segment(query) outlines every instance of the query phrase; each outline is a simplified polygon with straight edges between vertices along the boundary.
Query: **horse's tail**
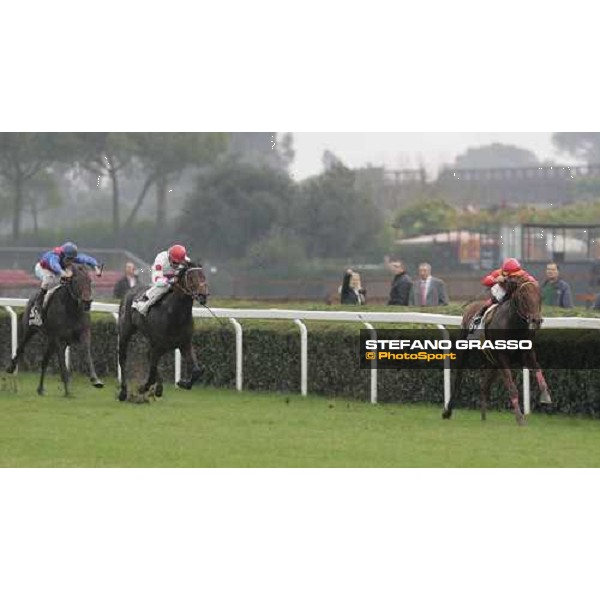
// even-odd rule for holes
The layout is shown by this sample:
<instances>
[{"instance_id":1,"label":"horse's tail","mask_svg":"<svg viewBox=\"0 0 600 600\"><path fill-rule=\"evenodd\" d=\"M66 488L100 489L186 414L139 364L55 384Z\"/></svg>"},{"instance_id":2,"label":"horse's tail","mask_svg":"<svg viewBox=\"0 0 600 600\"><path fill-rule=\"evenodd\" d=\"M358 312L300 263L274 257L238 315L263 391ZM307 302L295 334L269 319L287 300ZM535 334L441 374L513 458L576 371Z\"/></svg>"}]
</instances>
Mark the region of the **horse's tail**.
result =
<instances>
[{"instance_id":1,"label":"horse's tail","mask_svg":"<svg viewBox=\"0 0 600 600\"><path fill-rule=\"evenodd\" d=\"M132 323L132 304L135 296L132 292L128 292L122 299L119 308L119 330L122 331L126 328L131 327Z\"/></svg>"}]
</instances>

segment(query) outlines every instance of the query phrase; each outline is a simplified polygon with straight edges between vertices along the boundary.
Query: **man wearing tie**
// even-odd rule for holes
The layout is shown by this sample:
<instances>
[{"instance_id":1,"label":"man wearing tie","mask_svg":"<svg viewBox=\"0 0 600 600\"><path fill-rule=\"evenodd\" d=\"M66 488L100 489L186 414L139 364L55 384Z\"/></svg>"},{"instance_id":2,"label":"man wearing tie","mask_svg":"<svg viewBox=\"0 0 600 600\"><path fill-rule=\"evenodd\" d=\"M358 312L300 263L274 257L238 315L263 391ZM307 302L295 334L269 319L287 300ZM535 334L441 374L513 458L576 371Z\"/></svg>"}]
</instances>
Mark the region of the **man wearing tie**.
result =
<instances>
[{"instance_id":1,"label":"man wearing tie","mask_svg":"<svg viewBox=\"0 0 600 600\"><path fill-rule=\"evenodd\" d=\"M449 301L444 281L431 276L431 265L428 263L420 263L418 270L419 277L413 285L410 296L409 304L415 306L432 306L447 305Z\"/></svg>"}]
</instances>

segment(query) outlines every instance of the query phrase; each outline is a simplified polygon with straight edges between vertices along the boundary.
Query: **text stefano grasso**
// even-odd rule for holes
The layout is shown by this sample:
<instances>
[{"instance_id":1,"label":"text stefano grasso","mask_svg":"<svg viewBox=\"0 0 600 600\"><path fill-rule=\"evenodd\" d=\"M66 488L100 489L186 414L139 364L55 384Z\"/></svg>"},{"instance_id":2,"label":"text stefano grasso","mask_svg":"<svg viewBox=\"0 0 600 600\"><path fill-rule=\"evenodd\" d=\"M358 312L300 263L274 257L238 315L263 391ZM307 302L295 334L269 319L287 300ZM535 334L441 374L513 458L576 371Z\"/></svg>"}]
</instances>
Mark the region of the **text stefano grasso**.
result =
<instances>
[{"instance_id":1,"label":"text stefano grasso","mask_svg":"<svg viewBox=\"0 0 600 600\"><path fill-rule=\"evenodd\" d=\"M372 350L465 350L475 349L482 350L530 350L533 346L532 340L528 339L513 340L509 339L480 340L476 339L442 340L414 340L402 339L400 340L365 340L365 350Z\"/></svg>"}]
</instances>

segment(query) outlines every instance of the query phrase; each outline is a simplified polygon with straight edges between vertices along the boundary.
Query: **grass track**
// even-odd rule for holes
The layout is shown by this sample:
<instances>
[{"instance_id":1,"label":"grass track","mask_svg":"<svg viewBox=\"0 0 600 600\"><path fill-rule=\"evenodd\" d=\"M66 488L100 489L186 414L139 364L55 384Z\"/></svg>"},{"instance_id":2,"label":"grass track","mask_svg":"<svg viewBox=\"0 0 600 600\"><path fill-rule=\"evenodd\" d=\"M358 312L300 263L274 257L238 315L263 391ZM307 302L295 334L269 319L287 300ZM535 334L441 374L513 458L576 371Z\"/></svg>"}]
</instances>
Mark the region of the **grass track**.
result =
<instances>
[{"instance_id":1,"label":"grass track","mask_svg":"<svg viewBox=\"0 0 600 600\"><path fill-rule=\"evenodd\" d=\"M600 467L600 421L576 417L532 415L526 428L518 428L511 413L490 412L487 422L481 423L478 411L458 410L450 422L442 421L438 406L375 406L341 399L244 392L203 388L188 393L166 385L164 398L149 405L120 404L115 400L116 382L109 379L105 390L94 390L82 377L74 380L74 399L64 399L56 375L49 375L46 396L41 398L35 394L36 378L21 374L18 378L18 391L11 390L11 377L0 378L0 467L445 467Z\"/></svg>"}]
</instances>

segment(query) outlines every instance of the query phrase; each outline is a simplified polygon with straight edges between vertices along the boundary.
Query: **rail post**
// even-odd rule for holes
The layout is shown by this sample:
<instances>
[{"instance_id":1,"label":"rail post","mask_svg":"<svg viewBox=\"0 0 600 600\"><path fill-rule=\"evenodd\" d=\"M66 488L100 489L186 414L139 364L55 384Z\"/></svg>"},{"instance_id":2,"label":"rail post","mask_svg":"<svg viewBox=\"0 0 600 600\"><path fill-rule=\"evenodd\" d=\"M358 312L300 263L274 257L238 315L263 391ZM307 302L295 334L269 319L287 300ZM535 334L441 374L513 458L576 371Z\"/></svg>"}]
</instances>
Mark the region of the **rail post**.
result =
<instances>
[{"instance_id":1,"label":"rail post","mask_svg":"<svg viewBox=\"0 0 600 600\"><path fill-rule=\"evenodd\" d=\"M530 386L530 370L524 367L523 372L523 406L525 415L529 415L531 411Z\"/></svg>"},{"instance_id":2,"label":"rail post","mask_svg":"<svg viewBox=\"0 0 600 600\"><path fill-rule=\"evenodd\" d=\"M294 319L294 323L297 325L300 330L301 346L301 352L300 350L301 358L301 395L306 397L307 393L307 329L304 323L299 319Z\"/></svg>"},{"instance_id":3,"label":"rail post","mask_svg":"<svg viewBox=\"0 0 600 600\"><path fill-rule=\"evenodd\" d=\"M451 376L450 359L446 357L444 360L444 406L446 409L450 401L451 393ZM437 323L437 328L441 331L443 336L445 340L449 340L449 333L445 326Z\"/></svg>"},{"instance_id":4,"label":"rail post","mask_svg":"<svg viewBox=\"0 0 600 600\"><path fill-rule=\"evenodd\" d=\"M119 359L119 335L118 331L119 317L119 313L113 312L112 315L117 325L117 378L119 383L121 383L121 371Z\"/></svg>"},{"instance_id":5,"label":"rail post","mask_svg":"<svg viewBox=\"0 0 600 600\"><path fill-rule=\"evenodd\" d=\"M15 356L17 350L18 344L18 320L16 311L10 306L4 306L5 310L7 311L10 316L11 324L11 358ZM18 366L14 373L16 374L18 370Z\"/></svg>"},{"instance_id":6,"label":"rail post","mask_svg":"<svg viewBox=\"0 0 600 600\"><path fill-rule=\"evenodd\" d=\"M370 401L373 405L377 404L378 371L376 366L371 368L370 395ZM371 331L371 335L372 339L377 339L375 329L371 323L364 322L365 327ZM377 364L377 358L370 362Z\"/></svg>"},{"instance_id":7,"label":"rail post","mask_svg":"<svg viewBox=\"0 0 600 600\"><path fill-rule=\"evenodd\" d=\"M177 382L181 380L181 353L179 349L175 349L174 360L174 374L175 384L177 384Z\"/></svg>"},{"instance_id":8,"label":"rail post","mask_svg":"<svg viewBox=\"0 0 600 600\"><path fill-rule=\"evenodd\" d=\"M243 387L243 331L240 323L235 318L231 317L229 319L235 328L236 342L236 391L242 391Z\"/></svg>"}]
</instances>

